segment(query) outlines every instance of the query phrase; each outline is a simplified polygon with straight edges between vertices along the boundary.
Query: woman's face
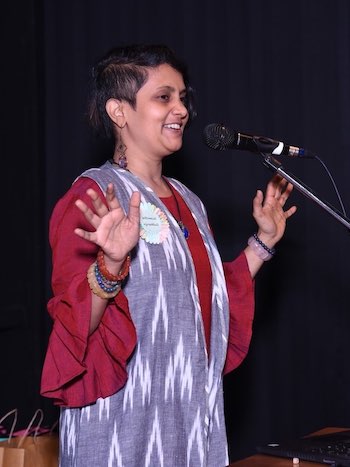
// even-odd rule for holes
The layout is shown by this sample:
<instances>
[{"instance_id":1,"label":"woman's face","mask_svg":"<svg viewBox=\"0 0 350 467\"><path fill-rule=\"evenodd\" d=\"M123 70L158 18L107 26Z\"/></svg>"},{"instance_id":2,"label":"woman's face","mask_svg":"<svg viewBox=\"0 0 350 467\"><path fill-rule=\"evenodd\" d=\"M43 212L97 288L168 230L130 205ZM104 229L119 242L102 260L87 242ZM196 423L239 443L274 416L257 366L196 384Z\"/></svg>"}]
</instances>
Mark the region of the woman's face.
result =
<instances>
[{"instance_id":1,"label":"woman's face","mask_svg":"<svg viewBox=\"0 0 350 467\"><path fill-rule=\"evenodd\" d=\"M188 119L188 112L184 104L186 97L186 91L182 75L168 64L163 64L156 68L148 69L148 79L136 95L136 106L134 110L129 104L125 104L124 113L126 120L126 124L122 132L123 141L127 148L127 157L144 157L154 159L158 159L168 155L180 149L182 145L183 132Z\"/></svg>"}]
</instances>

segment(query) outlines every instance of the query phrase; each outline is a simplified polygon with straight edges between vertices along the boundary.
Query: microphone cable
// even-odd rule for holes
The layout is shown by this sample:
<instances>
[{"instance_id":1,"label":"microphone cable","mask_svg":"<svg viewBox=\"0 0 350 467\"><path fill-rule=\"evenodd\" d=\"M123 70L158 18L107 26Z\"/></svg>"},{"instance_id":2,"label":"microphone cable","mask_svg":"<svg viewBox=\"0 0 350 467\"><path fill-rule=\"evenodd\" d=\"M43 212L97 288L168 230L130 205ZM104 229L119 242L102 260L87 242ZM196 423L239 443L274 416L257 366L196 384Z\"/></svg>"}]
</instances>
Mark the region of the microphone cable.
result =
<instances>
[{"instance_id":1,"label":"microphone cable","mask_svg":"<svg viewBox=\"0 0 350 467\"><path fill-rule=\"evenodd\" d=\"M323 162L321 158L314 153L312 158L317 160L322 166L326 172L330 179L333 187L335 191L337 198L344 216L347 217L347 215L345 207L333 176L332 175L326 164ZM259 153L265 158L266 154L262 152ZM276 156L275 154L274 157Z\"/></svg>"}]
</instances>

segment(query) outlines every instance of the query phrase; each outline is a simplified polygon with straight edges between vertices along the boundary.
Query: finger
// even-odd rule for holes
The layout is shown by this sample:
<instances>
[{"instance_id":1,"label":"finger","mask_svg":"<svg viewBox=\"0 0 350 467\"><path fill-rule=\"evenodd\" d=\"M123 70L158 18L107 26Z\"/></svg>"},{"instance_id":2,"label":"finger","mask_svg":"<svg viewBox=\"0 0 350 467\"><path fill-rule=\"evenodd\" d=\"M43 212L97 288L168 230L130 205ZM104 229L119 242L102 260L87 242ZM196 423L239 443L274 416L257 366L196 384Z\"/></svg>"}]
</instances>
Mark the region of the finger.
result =
<instances>
[{"instance_id":1,"label":"finger","mask_svg":"<svg viewBox=\"0 0 350 467\"><path fill-rule=\"evenodd\" d=\"M280 182L279 183L279 190L280 188L281 192L284 192L285 191L288 185L288 183L286 179L282 178Z\"/></svg>"},{"instance_id":2,"label":"finger","mask_svg":"<svg viewBox=\"0 0 350 467\"><path fill-rule=\"evenodd\" d=\"M112 183L109 183L107 187L106 194L106 199L110 210L117 209L119 209L120 208L120 204L118 199L115 193L114 186Z\"/></svg>"},{"instance_id":3,"label":"finger","mask_svg":"<svg viewBox=\"0 0 350 467\"><path fill-rule=\"evenodd\" d=\"M272 179L268 184L265 193L265 198L272 197L276 196L275 195L276 190L276 186Z\"/></svg>"},{"instance_id":4,"label":"finger","mask_svg":"<svg viewBox=\"0 0 350 467\"><path fill-rule=\"evenodd\" d=\"M282 180L282 178L279 174L275 174L269 182L266 189L266 198L271 197L276 197L276 194L280 195L279 186Z\"/></svg>"},{"instance_id":5,"label":"finger","mask_svg":"<svg viewBox=\"0 0 350 467\"><path fill-rule=\"evenodd\" d=\"M289 196L291 192L292 192L294 187L292 183L288 183L287 182L286 187L284 191L284 194Z\"/></svg>"},{"instance_id":6,"label":"finger","mask_svg":"<svg viewBox=\"0 0 350 467\"><path fill-rule=\"evenodd\" d=\"M106 196L107 200L111 200L115 195L114 187L113 183L108 183L106 191Z\"/></svg>"},{"instance_id":7,"label":"finger","mask_svg":"<svg viewBox=\"0 0 350 467\"><path fill-rule=\"evenodd\" d=\"M140 215L140 201L141 197L139 192L133 192L131 198L130 197L129 208L128 216L130 220L130 221L139 223Z\"/></svg>"},{"instance_id":8,"label":"finger","mask_svg":"<svg viewBox=\"0 0 350 467\"><path fill-rule=\"evenodd\" d=\"M280 202L283 207L284 205L288 199L293 189L293 185L290 183L286 183L285 189L284 190L280 198Z\"/></svg>"},{"instance_id":9,"label":"finger","mask_svg":"<svg viewBox=\"0 0 350 467\"><path fill-rule=\"evenodd\" d=\"M286 220L287 219L293 215L294 215L297 210L297 207L295 206L293 206L284 212L285 216Z\"/></svg>"},{"instance_id":10,"label":"finger","mask_svg":"<svg viewBox=\"0 0 350 467\"><path fill-rule=\"evenodd\" d=\"M257 190L256 194L253 200L253 214L256 215L260 213L262 209L263 196L263 192L261 190Z\"/></svg>"},{"instance_id":11,"label":"finger","mask_svg":"<svg viewBox=\"0 0 350 467\"><path fill-rule=\"evenodd\" d=\"M93 212L82 200L79 199L75 201L75 204L83 214L88 222L95 228L99 226L101 218Z\"/></svg>"},{"instance_id":12,"label":"finger","mask_svg":"<svg viewBox=\"0 0 350 467\"><path fill-rule=\"evenodd\" d=\"M92 189L88 189L86 192L89 197L91 198L92 202L97 214L101 217L107 214L109 210L107 206L104 203L99 195L96 191Z\"/></svg>"},{"instance_id":13,"label":"finger","mask_svg":"<svg viewBox=\"0 0 350 467\"><path fill-rule=\"evenodd\" d=\"M277 172L275 172L271 178L270 181L271 182L275 184L277 184L284 178Z\"/></svg>"},{"instance_id":14,"label":"finger","mask_svg":"<svg viewBox=\"0 0 350 467\"><path fill-rule=\"evenodd\" d=\"M277 182L275 189L276 190L275 193L274 197L279 200L285 191L288 185L288 183L286 179L282 178L280 178Z\"/></svg>"},{"instance_id":15,"label":"finger","mask_svg":"<svg viewBox=\"0 0 350 467\"><path fill-rule=\"evenodd\" d=\"M76 228L75 230L74 228L74 233L80 237L91 242L94 242L95 244L96 237L95 233L86 231L80 228Z\"/></svg>"}]
</instances>

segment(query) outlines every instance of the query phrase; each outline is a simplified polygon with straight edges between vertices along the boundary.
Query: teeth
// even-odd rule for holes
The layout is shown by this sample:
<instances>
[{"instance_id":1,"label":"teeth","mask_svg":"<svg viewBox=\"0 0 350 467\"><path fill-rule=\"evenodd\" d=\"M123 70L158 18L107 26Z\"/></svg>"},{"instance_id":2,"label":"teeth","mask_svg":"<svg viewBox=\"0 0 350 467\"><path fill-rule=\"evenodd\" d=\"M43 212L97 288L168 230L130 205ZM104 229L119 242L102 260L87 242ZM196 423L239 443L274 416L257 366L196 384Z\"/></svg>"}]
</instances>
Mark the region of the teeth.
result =
<instances>
[{"instance_id":1,"label":"teeth","mask_svg":"<svg viewBox=\"0 0 350 467\"><path fill-rule=\"evenodd\" d=\"M182 127L178 124L172 123L174 124L168 124L164 125L165 127L178 130L179 129Z\"/></svg>"}]
</instances>

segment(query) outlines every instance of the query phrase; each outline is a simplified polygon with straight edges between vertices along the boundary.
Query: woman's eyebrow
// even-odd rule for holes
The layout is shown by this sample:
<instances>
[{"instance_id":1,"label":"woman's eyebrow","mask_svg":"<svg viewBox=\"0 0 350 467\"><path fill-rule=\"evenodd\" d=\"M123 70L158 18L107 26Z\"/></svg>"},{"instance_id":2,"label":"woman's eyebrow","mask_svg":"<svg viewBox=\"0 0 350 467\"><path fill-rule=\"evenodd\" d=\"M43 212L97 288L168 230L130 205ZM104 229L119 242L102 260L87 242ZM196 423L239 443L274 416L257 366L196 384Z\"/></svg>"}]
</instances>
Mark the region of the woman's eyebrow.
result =
<instances>
[{"instance_id":1,"label":"woman's eyebrow","mask_svg":"<svg viewBox=\"0 0 350 467\"><path fill-rule=\"evenodd\" d=\"M164 89L168 90L172 92L176 92L176 90L173 86L167 85L162 85L158 87L157 90L161 90ZM180 91L180 94L186 94L187 90L186 88L185 88Z\"/></svg>"}]
</instances>

